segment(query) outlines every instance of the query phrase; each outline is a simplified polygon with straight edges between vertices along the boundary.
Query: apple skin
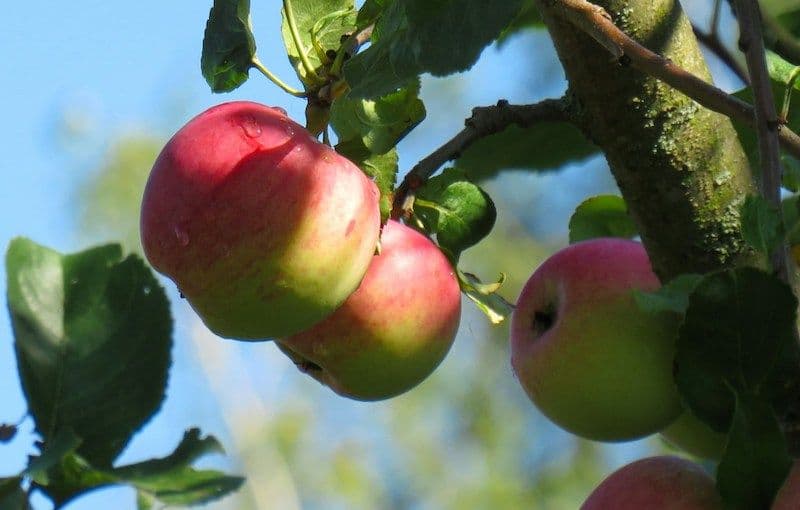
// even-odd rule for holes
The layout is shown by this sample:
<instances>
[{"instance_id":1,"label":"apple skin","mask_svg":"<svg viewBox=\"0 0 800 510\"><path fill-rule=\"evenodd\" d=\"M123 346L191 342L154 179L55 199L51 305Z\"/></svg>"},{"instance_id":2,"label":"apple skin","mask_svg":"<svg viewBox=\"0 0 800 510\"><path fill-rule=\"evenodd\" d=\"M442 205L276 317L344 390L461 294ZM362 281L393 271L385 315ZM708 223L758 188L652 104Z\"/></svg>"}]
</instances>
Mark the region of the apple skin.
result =
<instances>
[{"instance_id":1,"label":"apple skin","mask_svg":"<svg viewBox=\"0 0 800 510\"><path fill-rule=\"evenodd\" d=\"M726 434L716 432L687 409L672 423L659 433L669 444L694 456L702 459L717 460L721 458L725 448L727 438Z\"/></svg>"},{"instance_id":2,"label":"apple skin","mask_svg":"<svg viewBox=\"0 0 800 510\"><path fill-rule=\"evenodd\" d=\"M144 192L140 221L141 239L147 259L156 270L170 277L208 327L220 337L254 340L289 335L309 327L332 313L357 287L365 273L377 245L380 223L377 186L352 163L312 137L303 127L289 119L283 110L241 100L214 106L192 119L169 140L154 164Z\"/></svg>"},{"instance_id":3,"label":"apple skin","mask_svg":"<svg viewBox=\"0 0 800 510\"><path fill-rule=\"evenodd\" d=\"M660 287L659 280L653 272L646 252L640 243L616 238L601 238L576 243L554 254L537 269L521 291L511 322L511 364L523 388L538 408L556 424L577 435L598 441L622 441L635 439L657 432L677 418L682 409L672 375L674 351L675 324L668 317L644 312L636 304L631 290L653 291Z\"/></svg>"},{"instance_id":4,"label":"apple skin","mask_svg":"<svg viewBox=\"0 0 800 510\"><path fill-rule=\"evenodd\" d=\"M451 264L436 246L422 234L391 219L382 230L380 254L375 256L360 286L335 313L309 330L277 340L278 345L301 370L341 395L352 399L369 401L390 398L411 389L431 374L444 358L452 345L459 325L461 308L460 289Z\"/></svg>"},{"instance_id":5,"label":"apple skin","mask_svg":"<svg viewBox=\"0 0 800 510\"><path fill-rule=\"evenodd\" d=\"M780 488L772 505L771 510L797 510L800 506L800 461L795 460L789 473L781 488Z\"/></svg>"},{"instance_id":6,"label":"apple skin","mask_svg":"<svg viewBox=\"0 0 800 510\"><path fill-rule=\"evenodd\" d=\"M660 456L640 459L621 468L610 475L594 490L580 508L582 510L723 510L723 505L720 497L716 491L714 479L698 465L685 459L672 456Z\"/></svg>"}]
</instances>

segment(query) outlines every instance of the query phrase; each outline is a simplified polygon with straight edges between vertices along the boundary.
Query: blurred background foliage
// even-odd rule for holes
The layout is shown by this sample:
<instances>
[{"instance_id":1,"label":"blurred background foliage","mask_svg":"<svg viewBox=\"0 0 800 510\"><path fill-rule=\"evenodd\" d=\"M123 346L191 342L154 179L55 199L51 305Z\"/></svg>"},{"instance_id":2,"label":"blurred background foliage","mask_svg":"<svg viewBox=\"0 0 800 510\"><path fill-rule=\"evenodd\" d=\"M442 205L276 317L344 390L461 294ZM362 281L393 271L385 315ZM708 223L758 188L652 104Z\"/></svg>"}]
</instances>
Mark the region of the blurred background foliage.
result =
<instances>
[{"instance_id":1,"label":"blurred background foliage","mask_svg":"<svg viewBox=\"0 0 800 510\"><path fill-rule=\"evenodd\" d=\"M203 326L166 280L177 322L176 357L167 405L179 408L194 421L220 420L224 431L219 435L231 458L232 469L248 476L243 490L212 506L227 509L333 510L386 509L520 509L562 510L577 508L591 490L613 467L647 454L669 449L656 437L622 445L604 445L577 439L549 423L530 403L511 372L506 325L492 327L469 301L464 301L461 329L453 350L433 376L411 392L383 403L361 403L342 399L298 371L271 343L250 344L217 339ZM77 236L83 244L120 240L128 250L141 252L138 236L139 202L149 169L170 133L190 117L185 107L192 100L181 96L165 98L164 118L154 118L149 126L121 130L116 126L95 126L89 130L65 108L64 120L54 135L65 161L81 170L72 194ZM498 222L490 237L463 255L462 268L491 281L503 272L508 278L501 293L512 302L528 276L547 255L566 243L566 228L570 212L589 195L616 191L603 158L594 155L583 161L541 173L501 172L481 183L498 205ZM498 98L487 77L500 75L509 61L522 70L520 84L503 94L513 102L528 102L562 93L565 83L546 34L529 30L485 52L483 61L468 73L444 79L423 79L423 94L429 117L401 143L401 170L408 170L417 160L457 131L473 105L494 103ZM709 14L707 6L695 9L702 20ZM732 78L719 74L720 65L711 62L723 82ZM93 137L97 130L114 134ZM522 54L537 56L520 62ZM517 51L510 61L505 51Z\"/></svg>"}]
</instances>

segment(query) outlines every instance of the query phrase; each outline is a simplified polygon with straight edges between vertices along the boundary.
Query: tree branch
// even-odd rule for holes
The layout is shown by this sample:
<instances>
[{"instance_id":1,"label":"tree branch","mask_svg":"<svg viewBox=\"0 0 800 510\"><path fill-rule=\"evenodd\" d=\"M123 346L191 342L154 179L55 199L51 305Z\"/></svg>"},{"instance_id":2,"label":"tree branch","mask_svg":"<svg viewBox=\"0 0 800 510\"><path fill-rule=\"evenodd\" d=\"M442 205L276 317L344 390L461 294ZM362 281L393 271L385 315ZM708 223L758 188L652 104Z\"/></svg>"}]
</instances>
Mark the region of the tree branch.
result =
<instances>
[{"instance_id":1,"label":"tree branch","mask_svg":"<svg viewBox=\"0 0 800 510\"><path fill-rule=\"evenodd\" d=\"M409 194L422 185L425 181L429 177L447 162L457 158L477 140L499 132L511 125L517 125L521 127L528 127L541 122L561 122L570 120L565 101L561 99L547 99L535 104L523 105L510 105L506 100L501 100L494 106L477 107L473 109L471 117L465 120L465 128L455 136L419 162L411 169L395 192L392 214L394 218L401 216L406 208L405 204Z\"/></svg>"},{"instance_id":2,"label":"tree branch","mask_svg":"<svg viewBox=\"0 0 800 510\"><path fill-rule=\"evenodd\" d=\"M764 33L764 42L770 49L786 60L796 65L800 65L800 42L790 33L779 24L780 23L762 9L762 21Z\"/></svg>"},{"instance_id":3,"label":"tree branch","mask_svg":"<svg viewBox=\"0 0 800 510\"><path fill-rule=\"evenodd\" d=\"M699 41L719 58L743 83L748 84L749 82L747 71L736 59L732 53L724 46L718 36L717 32L714 30L708 33L705 32L693 24L692 27L695 35Z\"/></svg>"},{"instance_id":4,"label":"tree branch","mask_svg":"<svg viewBox=\"0 0 800 510\"><path fill-rule=\"evenodd\" d=\"M781 172L780 149L778 137L779 123L766 62L764 43L762 33L759 6L756 0L736 0L740 31L739 44L745 54L749 73L752 78L755 112L755 128L758 142L761 171L761 193L775 208L780 215L780 202ZM786 247L782 246L769 256L774 270L787 283L789 278Z\"/></svg>"},{"instance_id":5,"label":"tree branch","mask_svg":"<svg viewBox=\"0 0 800 510\"><path fill-rule=\"evenodd\" d=\"M631 38L616 26L604 9L585 0L560 0L553 3L552 7L559 16L583 30L611 53L613 57L623 62L628 62L635 68L663 81L711 110L725 115L752 128L755 128L755 111L752 106L708 83L665 58L651 51ZM795 157L800 157L800 136L786 127L777 132L781 145Z\"/></svg>"}]
</instances>

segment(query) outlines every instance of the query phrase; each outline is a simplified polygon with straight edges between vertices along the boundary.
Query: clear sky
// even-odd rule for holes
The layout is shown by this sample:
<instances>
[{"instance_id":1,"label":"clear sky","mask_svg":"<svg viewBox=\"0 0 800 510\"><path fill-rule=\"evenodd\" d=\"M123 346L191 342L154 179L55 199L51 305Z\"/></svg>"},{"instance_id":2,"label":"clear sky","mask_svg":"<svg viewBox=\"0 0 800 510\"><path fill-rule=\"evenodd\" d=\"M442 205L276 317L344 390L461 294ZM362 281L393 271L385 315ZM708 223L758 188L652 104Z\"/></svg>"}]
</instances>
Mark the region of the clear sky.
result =
<instances>
[{"instance_id":1,"label":"clear sky","mask_svg":"<svg viewBox=\"0 0 800 510\"><path fill-rule=\"evenodd\" d=\"M285 107L294 118L302 118L303 104L285 95L253 71L250 82L231 95L213 96L199 73L200 46L210 1L162 1L112 2L96 0L69 2L31 0L5 3L0 38L0 110L4 116L0 128L0 243L3 253L10 238L20 234L64 252L82 249L75 231L74 191L91 166L96 154L71 153L58 142L59 127L65 115L98 148L117 133L131 129L158 129L160 135L176 126L163 126L165 110L179 104L192 114L224 99L245 98ZM526 101L559 94L564 87L561 69L551 65L546 76L529 76L516 65L527 51L525 45L513 41L501 54L492 49L485 53L486 60L470 73L470 83L481 85L460 88L464 105L491 104L502 96L512 101ZM169 401L148 432L135 439L125 457L134 460L167 453L178 441L183 429L198 423L207 432L224 435L219 419L209 412L194 414L175 402L190 399L198 384L191 367L177 363L170 388ZM277 1L253 1L253 23L262 62L290 83L297 84L284 55L279 33ZM0 423L16 421L26 410L17 379L8 314L0 312ZM430 111L425 129L411 135L402 145L401 163L407 166L459 129L467 112L451 112L446 104L441 111ZM23 468L30 444L26 437L0 447L0 476L13 474ZM119 490L103 491L69 508L124 508L133 503L128 492L121 503ZM5 288L5 267L0 267L0 280ZM23 434L31 429L30 419L23 425ZM0 299L5 311L5 290ZM547 46L544 35L537 42ZM37 507L48 508L40 499ZM487 79L500 76L506 80Z\"/></svg>"}]
</instances>

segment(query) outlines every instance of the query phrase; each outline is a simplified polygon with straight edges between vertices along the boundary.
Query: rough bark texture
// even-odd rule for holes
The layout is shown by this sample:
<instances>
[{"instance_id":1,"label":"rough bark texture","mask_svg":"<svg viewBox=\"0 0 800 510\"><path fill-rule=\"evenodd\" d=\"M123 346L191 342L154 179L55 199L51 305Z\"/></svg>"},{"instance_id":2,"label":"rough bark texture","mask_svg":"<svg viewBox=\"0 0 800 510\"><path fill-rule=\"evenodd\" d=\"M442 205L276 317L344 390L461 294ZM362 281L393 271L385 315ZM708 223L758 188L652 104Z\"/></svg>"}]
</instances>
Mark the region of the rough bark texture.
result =
<instances>
[{"instance_id":1,"label":"rough bark texture","mask_svg":"<svg viewBox=\"0 0 800 510\"><path fill-rule=\"evenodd\" d=\"M740 236L739 208L746 195L756 190L748 163L731 123L726 117L708 110L669 86L634 69L612 59L607 51L571 24L555 16L551 7L556 0L536 0L568 77L571 112L586 135L603 150L616 180L638 226L657 273L664 281L685 272L703 272L732 265L750 255ZM698 76L711 80L690 24L677 0L602 0L595 2L605 8L619 27L642 44Z\"/></svg>"}]
</instances>

